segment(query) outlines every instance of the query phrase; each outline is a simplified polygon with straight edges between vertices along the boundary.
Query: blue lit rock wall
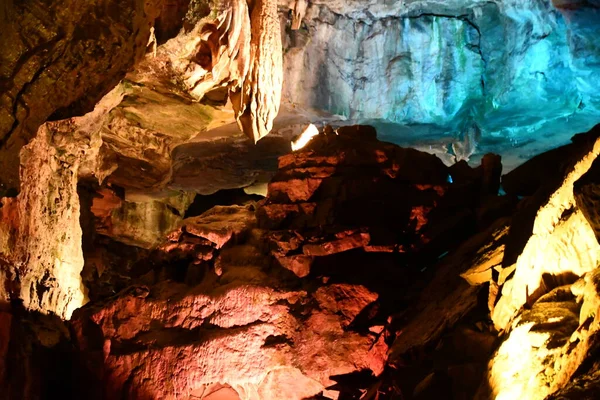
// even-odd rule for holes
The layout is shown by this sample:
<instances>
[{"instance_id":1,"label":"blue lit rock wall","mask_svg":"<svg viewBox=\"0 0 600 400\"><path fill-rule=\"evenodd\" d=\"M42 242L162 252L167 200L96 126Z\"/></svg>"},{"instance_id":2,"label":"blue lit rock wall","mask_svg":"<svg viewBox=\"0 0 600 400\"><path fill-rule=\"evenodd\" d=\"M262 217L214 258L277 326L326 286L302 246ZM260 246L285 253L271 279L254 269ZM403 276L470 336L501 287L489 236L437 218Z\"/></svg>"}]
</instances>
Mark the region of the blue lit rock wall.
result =
<instances>
[{"instance_id":1,"label":"blue lit rock wall","mask_svg":"<svg viewBox=\"0 0 600 400\"><path fill-rule=\"evenodd\" d=\"M589 111L600 112L600 0L588 0L588 4L596 7L574 7L561 10L568 27L569 46L570 52L572 58L571 65L579 92L581 94L584 108Z\"/></svg>"},{"instance_id":2,"label":"blue lit rock wall","mask_svg":"<svg viewBox=\"0 0 600 400\"><path fill-rule=\"evenodd\" d=\"M562 3L558 8L549 0L512 0L479 2L451 1L444 3L415 1L387 6L377 1L361 9L353 2L333 2L313 3L308 9L303 29L296 31L287 30L284 98L302 105L322 109L354 119L383 119L402 124L431 123L460 129L475 122L486 132L508 131L581 111L596 112L600 110L600 89L597 76L600 71L600 19L597 8L573 5L574 1L556 0Z\"/></svg>"}]
</instances>

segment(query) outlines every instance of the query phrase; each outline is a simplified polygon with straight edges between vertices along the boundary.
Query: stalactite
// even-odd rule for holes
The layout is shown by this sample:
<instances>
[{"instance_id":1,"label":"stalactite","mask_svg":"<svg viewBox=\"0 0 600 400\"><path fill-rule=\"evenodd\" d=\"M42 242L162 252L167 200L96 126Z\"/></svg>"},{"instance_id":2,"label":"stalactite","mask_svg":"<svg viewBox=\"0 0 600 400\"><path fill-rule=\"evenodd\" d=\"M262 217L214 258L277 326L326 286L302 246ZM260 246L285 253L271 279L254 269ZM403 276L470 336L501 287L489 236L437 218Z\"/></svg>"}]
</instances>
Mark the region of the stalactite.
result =
<instances>
[{"instance_id":1,"label":"stalactite","mask_svg":"<svg viewBox=\"0 0 600 400\"><path fill-rule=\"evenodd\" d=\"M249 74L244 81L240 91L235 87L230 87L230 96L239 126L246 135L256 142L270 132L274 120L279 110L283 78L282 51L280 28L277 12L277 2L273 0L258 0L254 5L251 12L251 64Z\"/></svg>"}]
</instances>

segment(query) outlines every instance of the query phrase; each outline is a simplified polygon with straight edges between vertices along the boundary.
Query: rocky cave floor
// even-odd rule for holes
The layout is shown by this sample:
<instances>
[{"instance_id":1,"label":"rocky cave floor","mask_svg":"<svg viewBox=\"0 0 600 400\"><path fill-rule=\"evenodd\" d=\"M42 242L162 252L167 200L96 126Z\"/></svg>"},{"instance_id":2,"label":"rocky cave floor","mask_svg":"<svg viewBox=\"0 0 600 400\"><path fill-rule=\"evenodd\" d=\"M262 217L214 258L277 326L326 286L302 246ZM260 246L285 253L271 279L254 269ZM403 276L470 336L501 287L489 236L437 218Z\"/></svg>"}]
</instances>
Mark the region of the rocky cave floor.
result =
<instances>
[{"instance_id":1,"label":"rocky cave floor","mask_svg":"<svg viewBox=\"0 0 600 400\"><path fill-rule=\"evenodd\" d=\"M39 170L33 156L23 164L22 176L33 190L3 200L4 240L12 241L24 223L15 218L22 201L51 219L29 231L39 238L44 225L59 243L70 241L60 230L70 230L68 209L80 206L84 265L81 277L89 303L74 311L69 320L25 310L21 300L13 300L3 306L1 327L3 395L7 398L64 398L315 399L546 398L594 398L598 383L597 344L599 291L597 194L600 181L600 127L573 138L572 143L535 157L501 178L501 157L489 153L475 169L463 161L448 167L436 156L377 140L374 127L350 126L322 132L301 150L281 156L265 197L235 189L222 189L210 195L190 194L149 181L153 174L136 175L134 169L160 172L161 163L145 161L143 153L125 157L107 131L97 160L111 159L118 165L102 184L72 179L73 165L66 165L73 139L60 137L66 121L46 123L50 136L41 135L29 145L31 153L58 158L49 174ZM211 186L220 181L210 167L224 174L248 170L235 165L228 171L219 165L220 153L213 151L204 159L191 148L173 152L171 184L190 189L197 179ZM93 127L94 115L69 120L69 130ZM58 189L40 202L29 198L48 185L47 177ZM197 177L177 175L177 162L196 165ZM122 114L117 106L110 122L117 125ZM40 303L48 290L37 288ZM505 194L498 195L501 182Z\"/></svg>"}]
</instances>

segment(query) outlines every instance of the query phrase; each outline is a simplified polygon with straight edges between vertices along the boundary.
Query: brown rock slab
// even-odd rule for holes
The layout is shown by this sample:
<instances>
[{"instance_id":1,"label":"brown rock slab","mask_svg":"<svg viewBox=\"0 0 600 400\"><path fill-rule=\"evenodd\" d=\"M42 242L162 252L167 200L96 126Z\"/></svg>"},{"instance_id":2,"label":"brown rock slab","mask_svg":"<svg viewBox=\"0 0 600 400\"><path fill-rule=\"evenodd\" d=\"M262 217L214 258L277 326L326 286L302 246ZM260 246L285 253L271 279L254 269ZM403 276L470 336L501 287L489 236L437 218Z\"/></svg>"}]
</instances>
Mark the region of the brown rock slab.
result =
<instances>
[{"instance_id":1,"label":"brown rock slab","mask_svg":"<svg viewBox=\"0 0 600 400\"><path fill-rule=\"evenodd\" d=\"M504 219L496 222L491 229L491 240L478 250L474 258L470 267L459 275L470 284L477 285L492 281L492 277L494 268L501 265L503 260L505 243L508 234L510 219ZM477 240L477 237L468 240Z\"/></svg>"},{"instance_id":2,"label":"brown rock slab","mask_svg":"<svg viewBox=\"0 0 600 400\"><path fill-rule=\"evenodd\" d=\"M305 277L309 275L311 266L314 260L314 257L301 254L302 255L295 255L281 256L275 255L276 259L282 267L291 271L297 276L301 278Z\"/></svg>"},{"instance_id":3,"label":"brown rock slab","mask_svg":"<svg viewBox=\"0 0 600 400\"><path fill-rule=\"evenodd\" d=\"M48 4L38 0L30 3L14 2L5 4L3 10L3 33L0 39L0 63L2 67L3 87L0 99L0 168L2 172L1 181L13 188L18 188L19 150L34 137L39 126L52 116L54 120L85 114L124 77L126 72L145 54L151 28L160 11L157 3L134 0L104 2L102 8L90 3L62 0Z\"/></svg>"},{"instance_id":4,"label":"brown rock slab","mask_svg":"<svg viewBox=\"0 0 600 400\"><path fill-rule=\"evenodd\" d=\"M305 244L303 247L303 254L310 256L325 256L363 247L369 243L370 239L370 235L364 231L359 233L355 233L335 240L327 241L316 244Z\"/></svg>"},{"instance_id":5,"label":"brown rock slab","mask_svg":"<svg viewBox=\"0 0 600 400\"><path fill-rule=\"evenodd\" d=\"M215 244L216 248L221 248L231 240L249 231L256 223L254 212L247 207L243 206L216 206L197 217L189 218L183 221L183 229L188 233L206 239Z\"/></svg>"},{"instance_id":6,"label":"brown rock slab","mask_svg":"<svg viewBox=\"0 0 600 400\"><path fill-rule=\"evenodd\" d=\"M405 357L410 357L411 352L419 350L439 339L444 332L451 327L476 306L481 286L472 286L459 275L471 266L475 266L486 265L487 261L496 257L497 252L501 245L495 244L502 236L506 229L506 219L489 228L485 231L472 237L452 253L442 260L441 264L436 267L436 273L433 279L419 297L417 304L410 314L415 316L399 329L399 333L390 349L389 362L394 365L401 365ZM481 249L487 249L488 254Z\"/></svg>"}]
</instances>

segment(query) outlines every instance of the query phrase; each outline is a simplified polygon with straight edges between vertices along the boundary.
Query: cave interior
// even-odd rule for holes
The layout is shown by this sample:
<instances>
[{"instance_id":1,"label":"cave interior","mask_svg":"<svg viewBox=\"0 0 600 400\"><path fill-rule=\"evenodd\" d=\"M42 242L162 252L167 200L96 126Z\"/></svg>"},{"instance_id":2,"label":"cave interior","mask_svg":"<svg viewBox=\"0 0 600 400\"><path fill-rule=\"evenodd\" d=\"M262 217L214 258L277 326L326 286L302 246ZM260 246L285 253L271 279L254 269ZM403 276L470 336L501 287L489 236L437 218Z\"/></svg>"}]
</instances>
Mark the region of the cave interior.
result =
<instances>
[{"instance_id":1,"label":"cave interior","mask_svg":"<svg viewBox=\"0 0 600 400\"><path fill-rule=\"evenodd\" d=\"M599 0L3 0L0 9L0 400L35 399L334 400L533 400L600 399L600 13Z\"/></svg>"}]
</instances>

